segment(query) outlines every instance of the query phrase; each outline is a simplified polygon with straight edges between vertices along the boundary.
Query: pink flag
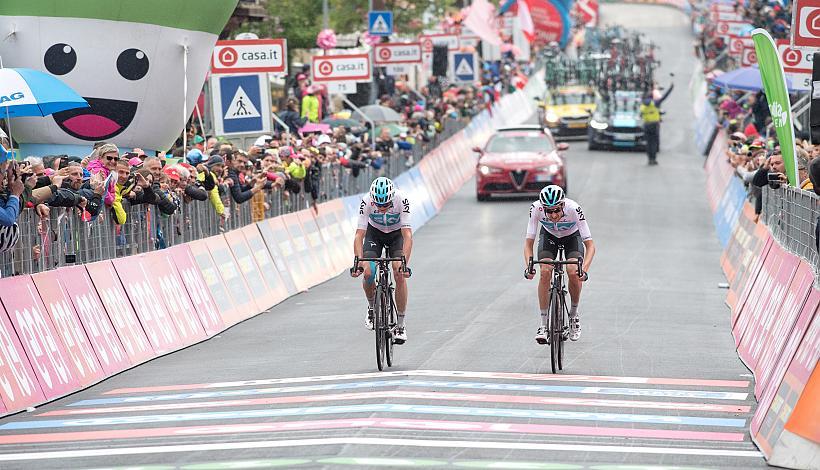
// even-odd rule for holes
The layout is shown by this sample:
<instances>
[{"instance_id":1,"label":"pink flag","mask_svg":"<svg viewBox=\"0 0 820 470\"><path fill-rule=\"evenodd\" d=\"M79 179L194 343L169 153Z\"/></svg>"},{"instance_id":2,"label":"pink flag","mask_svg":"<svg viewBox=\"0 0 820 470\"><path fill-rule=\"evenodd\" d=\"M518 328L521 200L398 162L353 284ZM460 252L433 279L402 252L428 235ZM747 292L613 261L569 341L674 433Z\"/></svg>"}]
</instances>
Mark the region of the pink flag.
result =
<instances>
[{"instance_id":1,"label":"pink flag","mask_svg":"<svg viewBox=\"0 0 820 470\"><path fill-rule=\"evenodd\" d=\"M518 8L518 16L521 29L523 34L529 43L532 43L535 38L535 30L533 21L530 12L530 8L527 0L517 0Z\"/></svg>"},{"instance_id":2,"label":"pink flag","mask_svg":"<svg viewBox=\"0 0 820 470\"><path fill-rule=\"evenodd\" d=\"M471 30L485 42L495 46L500 46L502 41L497 28L495 16L495 7L486 0L475 0L469 8L469 12L466 17L463 24Z\"/></svg>"}]
</instances>

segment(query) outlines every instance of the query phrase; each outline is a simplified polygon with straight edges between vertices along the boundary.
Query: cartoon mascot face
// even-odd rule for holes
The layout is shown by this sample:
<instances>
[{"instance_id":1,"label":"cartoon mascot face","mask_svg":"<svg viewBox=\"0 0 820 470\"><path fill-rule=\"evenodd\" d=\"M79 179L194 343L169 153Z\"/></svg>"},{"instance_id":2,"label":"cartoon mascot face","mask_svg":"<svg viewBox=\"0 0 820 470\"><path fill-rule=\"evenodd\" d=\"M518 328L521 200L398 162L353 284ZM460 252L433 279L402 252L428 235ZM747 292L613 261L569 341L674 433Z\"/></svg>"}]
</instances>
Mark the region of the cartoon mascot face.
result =
<instances>
[{"instance_id":1,"label":"cartoon mascot face","mask_svg":"<svg viewBox=\"0 0 820 470\"><path fill-rule=\"evenodd\" d=\"M238 0L1 0L0 5L0 56L5 67L25 67L47 72L62 80L86 99L91 107L59 112L47 118L20 118L13 121L14 136L21 142L52 144L89 145L97 141L111 141L123 147L140 147L148 149L167 149L181 132L185 122L184 109L191 112L207 73L214 44ZM187 80L187 95L183 91Z\"/></svg>"}]
</instances>

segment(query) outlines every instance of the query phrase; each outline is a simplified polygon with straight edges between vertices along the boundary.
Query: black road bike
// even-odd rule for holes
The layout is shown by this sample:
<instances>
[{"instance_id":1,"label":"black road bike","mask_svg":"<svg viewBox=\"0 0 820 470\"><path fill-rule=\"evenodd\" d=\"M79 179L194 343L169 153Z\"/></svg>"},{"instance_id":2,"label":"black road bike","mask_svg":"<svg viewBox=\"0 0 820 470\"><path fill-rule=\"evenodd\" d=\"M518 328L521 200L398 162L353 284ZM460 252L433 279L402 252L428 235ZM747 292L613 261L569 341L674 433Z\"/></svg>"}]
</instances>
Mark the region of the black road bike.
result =
<instances>
[{"instance_id":1,"label":"black road bike","mask_svg":"<svg viewBox=\"0 0 820 470\"><path fill-rule=\"evenodd\" d=\"M550 265L554 267L550 292L550 301L547 334L548 342L551 351L550 355L552 372L555 373L563 368L563 344L568 338L568 311L566 297L568 293L564 279L564 266L571 265L576 265L578 269L578 276L583 278L588 275L582 270L583 258L579 257L576 261L564 261L564 248L560 246L555 261L536 261L530 256L528 264L528 272L533 275L537 272L533 269L536 264Z\"/></svg>"},{"instance_id":2,"label":"black road bike","mask_svg":"<svg viewBox=\"0 0 820 470\"><path fill-rule=\"evenodd\" d=\"M394 360L394 342L393 334L396 323L397 311L394 298L394 288L391 275L391 262L401 262L400 271L410 273L410 269L406 266L406 260L403 256L398 258L363 258L355 257L351 275L355 272L362 272L363 268L359 267L359 262L374 262L377 268L376 279L376 290L374 304L374 328L376 339L376 360L379 371L383 370L385 366L392 367Z\"/></svg>"}]
</instances>

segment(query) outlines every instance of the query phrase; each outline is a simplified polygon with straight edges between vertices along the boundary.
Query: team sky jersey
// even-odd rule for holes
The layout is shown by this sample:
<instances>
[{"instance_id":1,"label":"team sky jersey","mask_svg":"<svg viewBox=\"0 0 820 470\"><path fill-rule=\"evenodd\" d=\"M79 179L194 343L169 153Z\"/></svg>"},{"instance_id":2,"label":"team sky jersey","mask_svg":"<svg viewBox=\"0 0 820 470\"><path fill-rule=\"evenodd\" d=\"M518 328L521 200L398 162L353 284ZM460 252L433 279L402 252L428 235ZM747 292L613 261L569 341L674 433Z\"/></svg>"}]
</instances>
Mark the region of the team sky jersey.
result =
<instances>
[{"instance_id":1,"label":"team sky jersey","mask_svg":"<svg viewBox=\"0 0 820 470\"><path fill-rule=\"evenodd\" d=\"M394 196L391 207L384 213L379 213L369 194L365 194L361 200L358 223L358 229L365 230L369 224L380 231L386 233L390 233L403 228L411 228L410 205L409 200L405 197L403 193L397 190Z\"/></svg>"},{"instance_id":2,"label":"team sky jersey","mask_svg":"<svg viewBox=\"0 0 820 470\"><path fill-rule=\"evenodd\" d=\"M540 201L533 202L530 208L530 218L527 230L527 239L535 239L539 230L539 226L555 237L561 238L574 234L577 230L584 241L592 238L588 225L583 212L578 203L565 197L564 204L563 215L559 221L553 222L548 218Z\"/></svg>"}]
</instances>

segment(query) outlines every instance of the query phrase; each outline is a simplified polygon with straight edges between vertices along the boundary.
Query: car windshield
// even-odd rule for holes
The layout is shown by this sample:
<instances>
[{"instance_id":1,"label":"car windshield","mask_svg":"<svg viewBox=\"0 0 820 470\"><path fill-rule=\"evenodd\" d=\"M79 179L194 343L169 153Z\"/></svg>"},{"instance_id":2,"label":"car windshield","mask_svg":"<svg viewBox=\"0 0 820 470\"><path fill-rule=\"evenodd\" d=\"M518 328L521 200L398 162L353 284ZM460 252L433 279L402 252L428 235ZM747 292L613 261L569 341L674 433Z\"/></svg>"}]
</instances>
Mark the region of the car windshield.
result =
<instances>
[{"instance_id":1,"label":"car windshield","mask_svg":"<svg viewBox=\"0 0 820 470\"><path fill-rule=\"evenodd\" d=\"M487 151L494 153L527 152L549 152L554 149L550 140L546 135L535 132L530 133L512 134L502 134L494 136L487 146Z\"/></svg>"},{"instance_id":2,"label":"car windshield","mask_svg":"<svg viewBox=\"0 0 820 470\"><path fill-rule=\"evenodd\" d=\"M615 100L614 107L616 111L624 112L635 111L639 108L640 100L640 95L636 92L619 92L621 91L615 93Z\"/></svg>"},{"instance_id":3,"label":"car windshield","mask_svg":"<svg viewBox=\"0 0 820 470\"><path fill-rule=\"evenodd\" d=\"M556 105L568 105L591 104L593 103L594 99L592 95L580 92L575 93L562 93L555 96L554 100Z\"/></svg>"}]
</instances>

